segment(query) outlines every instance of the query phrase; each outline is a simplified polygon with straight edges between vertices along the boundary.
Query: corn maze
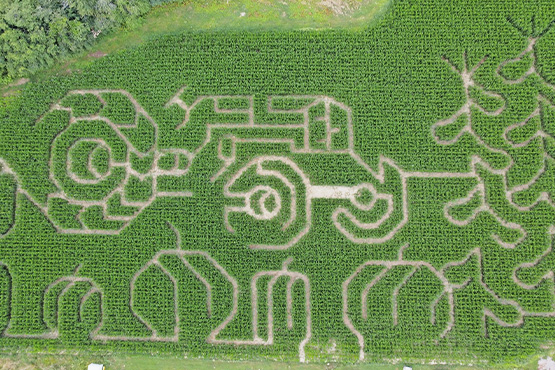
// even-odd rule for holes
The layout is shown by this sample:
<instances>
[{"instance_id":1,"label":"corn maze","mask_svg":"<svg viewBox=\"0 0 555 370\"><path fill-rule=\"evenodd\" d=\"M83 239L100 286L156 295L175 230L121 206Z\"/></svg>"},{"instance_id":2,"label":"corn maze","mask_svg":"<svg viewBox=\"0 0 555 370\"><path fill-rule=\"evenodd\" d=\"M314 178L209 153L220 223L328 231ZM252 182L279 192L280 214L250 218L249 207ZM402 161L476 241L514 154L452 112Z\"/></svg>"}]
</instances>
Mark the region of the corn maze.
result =
<instances>
[{"instance_id":1,"label":"corn maze","mask_svg":"<svg viewBox=\"0 0 555 370\"><path fill-rule=\"evenodd\" d=\"M555 201L555 5L550 1L481 1L393 0L386 15L360 32L322 31L187 34L164 37L146 45L100 59L81 72L31 84L0 113L0 344L5 351L28 348L163 353L224 359L262 358L304 362L427 361L517 364L551 344L555 335Z\"/></svg>"}]
</instances>

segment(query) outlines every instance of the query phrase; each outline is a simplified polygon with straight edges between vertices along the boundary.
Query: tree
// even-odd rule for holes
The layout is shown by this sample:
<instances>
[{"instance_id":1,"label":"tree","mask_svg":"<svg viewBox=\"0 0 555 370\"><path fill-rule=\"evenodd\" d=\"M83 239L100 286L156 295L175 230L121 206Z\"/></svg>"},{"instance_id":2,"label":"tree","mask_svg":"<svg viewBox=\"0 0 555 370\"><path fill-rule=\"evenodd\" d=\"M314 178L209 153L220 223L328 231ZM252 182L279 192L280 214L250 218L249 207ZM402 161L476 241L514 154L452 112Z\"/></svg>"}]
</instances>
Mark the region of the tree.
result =
<instances>
[{"instance_id":1,"label":"tree","mask_svg":"<svg viewBox=\"0 0 555 370\"><path fill-rule=\"evenodd\" d=\"M28 75L50 65L59 57L82 50L90 46L98 35L109 31L124 24L129 21L146 13L151 8L151 2L146 0L0 0L0 80Z\"/></svg>"}]
</instances>

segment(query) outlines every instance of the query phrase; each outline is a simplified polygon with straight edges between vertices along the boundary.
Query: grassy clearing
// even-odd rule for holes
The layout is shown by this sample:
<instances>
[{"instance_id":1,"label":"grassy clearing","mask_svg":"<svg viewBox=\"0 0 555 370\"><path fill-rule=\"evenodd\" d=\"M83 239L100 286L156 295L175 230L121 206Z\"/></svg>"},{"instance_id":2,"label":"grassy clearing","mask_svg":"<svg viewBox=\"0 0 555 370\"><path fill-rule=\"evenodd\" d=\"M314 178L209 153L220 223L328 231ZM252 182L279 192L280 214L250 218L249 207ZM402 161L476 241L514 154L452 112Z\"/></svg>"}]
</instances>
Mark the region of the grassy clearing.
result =
<instances>
[{"instance_id":1,"label":"grassy clearing","mask_svg":"<svg viewBox=\"0 0 555 370\"><path fill-rule=\"evenodd\" d=\"M78 73L101 56L136 46L164 35L190 31L240 31L287 30L302 29L306 30L339 29L361 30L386 11L391 0L261 0L211 0L202 2L188 1L158 6L142 18L136 20L125 29L102 36L92 48L62 60L54 66L30 77L31 83L58 75ZM16 86L0 86L0 95L16 95L23 85Z\"/></svg>"},{"instance_id":2,"label":"grassy clearing","mask_svg":"<svg viewBox=\"0 0 555 370\"><path fill-rule=\"evenodd\" d=\"M136 369L141 370L279 370L392 370L400 370L406 365L400 364L391 365L379 364L349 365L340 365L332 363L318 365L261 361L239 361L235 362L225 361L214 361L210 360L138 355L92 355L80 353L70 354L29 354L5 355L0 357L0 368L7 370L15 369L38 370L73 369L85 369L89 363L103 363L110 370ZM422 365L406 364L416 370L464 370L476 367L471 367L452 365ZM532 363L524 369L535 369Z\"/></svg>"},{"instance_id":3,"label":"grassy clearing","mask_svg":"<svg viewBox=\"0 0 555 370\"><path fill-rule=\"evenodd\" d=\"M388 365L384 364L341 365L333 363L323 364L305 364L262 361L216 361L210 360L138 355L95 355L79 353L69 354L64 353L56 354L21 354L14 354L0 355L0 369L7 370L17 369L34 370L83 369L90 363L103 363L110 370L136 369L141 370L280 370L395 370L401 370L405 366L411 366L413 370L456 370L481 369L481 366L441 365L420 365L412 363ZM536 370L539 357L519 368L523 370ZM495 366L494 369L508 369L508 367Z\"/></svg>"}]
</instances>

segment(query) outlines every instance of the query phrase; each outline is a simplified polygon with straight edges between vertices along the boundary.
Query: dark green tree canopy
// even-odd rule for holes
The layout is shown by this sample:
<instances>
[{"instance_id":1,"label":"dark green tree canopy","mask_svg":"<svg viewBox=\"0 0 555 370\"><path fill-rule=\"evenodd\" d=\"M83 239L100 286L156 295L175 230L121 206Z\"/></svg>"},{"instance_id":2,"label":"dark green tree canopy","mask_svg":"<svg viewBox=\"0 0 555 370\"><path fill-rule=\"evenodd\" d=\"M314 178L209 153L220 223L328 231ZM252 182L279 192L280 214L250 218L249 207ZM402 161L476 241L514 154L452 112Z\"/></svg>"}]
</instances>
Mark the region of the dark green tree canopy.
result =
<instances>
[{"instance_id":1,"label":"dark green tree canopy","mask_svg":"<svg viewBox=\"0 0 555 370\"><path fill-rule=\"evenodd\" d=\"M0 78L13 78L27 75L47 66L59 57L85 48L91 44L97 36L123 24L130 19L143 15L150 9L152 3L148 0L0 0Z\"/></svg>"}]
</instances>

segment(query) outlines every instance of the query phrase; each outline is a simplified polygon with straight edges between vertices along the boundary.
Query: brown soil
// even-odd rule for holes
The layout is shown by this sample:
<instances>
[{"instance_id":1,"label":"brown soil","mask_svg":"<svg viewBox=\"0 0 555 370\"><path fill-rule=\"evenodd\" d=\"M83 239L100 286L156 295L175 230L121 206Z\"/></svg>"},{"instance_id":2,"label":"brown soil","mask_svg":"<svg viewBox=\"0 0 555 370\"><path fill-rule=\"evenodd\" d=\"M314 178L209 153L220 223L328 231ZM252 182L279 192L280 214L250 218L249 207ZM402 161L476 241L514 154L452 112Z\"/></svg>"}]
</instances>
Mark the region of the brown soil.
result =
<instances>
[{"instance_id":1,"label":"brown soil","mask_svg":"<svg viewBox=\"0 0 555 370\"><path fill-rule=\"evenodd\" d=\"M29 78L21 78L16 81L8 85L10 87L19 86L24 84L30 81Z\"/></svg>"},{"instance_id":2,"label":"brown soil","mask_svg":"<svg viewBox=\"0 0 555 370\"><path fill-rule=\"evenodd\" d=\"M96 58L100 58L105 56L108 55L108 54L101 51L98 51L88 54L88 57Z\"/></svg>"}]
</instances>

